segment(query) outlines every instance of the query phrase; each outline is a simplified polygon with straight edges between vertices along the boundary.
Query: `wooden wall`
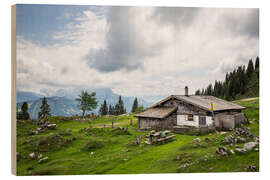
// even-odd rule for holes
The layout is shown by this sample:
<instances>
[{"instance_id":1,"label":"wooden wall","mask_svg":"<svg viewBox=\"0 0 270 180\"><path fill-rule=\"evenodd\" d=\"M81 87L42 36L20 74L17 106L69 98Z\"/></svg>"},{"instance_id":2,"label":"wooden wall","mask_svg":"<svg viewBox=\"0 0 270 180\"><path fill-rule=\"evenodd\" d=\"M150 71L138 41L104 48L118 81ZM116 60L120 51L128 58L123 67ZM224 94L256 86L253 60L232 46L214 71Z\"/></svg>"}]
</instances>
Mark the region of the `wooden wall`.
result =
<instances>
[{"instance_id":1,"label":"wooden wall","mask_svg":"<svg viewBox=\"0 0 270 180\"><path fill-rule=\"evenodd\" d=\"M139 128L142 129L148 129L163 130L172 129L176 124L176 113L174 113L169 116L165 118L161 119L154 118L140 117L139 118Z\"/></svg>"},{"instance_id":2,"label":"wooden wall","mask_svg":"<svg viewBox=\"0 0 270 180\"><path fill-rule=\"evenodd\" d=\"M207 115L207 112L204 110L196 106L188 104L184 102L177 99L174 99L170 100L164 103L163 106L168 107L178 107L177 112L178 115L182 114L186 114L203 115Z\"/></svg>"}]
</instances>

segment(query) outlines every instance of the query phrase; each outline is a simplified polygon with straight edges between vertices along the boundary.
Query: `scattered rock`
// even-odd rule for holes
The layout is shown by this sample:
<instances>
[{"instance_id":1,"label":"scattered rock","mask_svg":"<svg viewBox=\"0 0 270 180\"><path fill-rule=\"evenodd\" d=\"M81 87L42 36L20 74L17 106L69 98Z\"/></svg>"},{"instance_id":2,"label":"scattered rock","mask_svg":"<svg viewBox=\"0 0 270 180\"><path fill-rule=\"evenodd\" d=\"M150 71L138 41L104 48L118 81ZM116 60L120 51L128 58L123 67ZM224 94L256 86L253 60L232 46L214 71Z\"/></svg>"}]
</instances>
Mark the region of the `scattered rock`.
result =
<instances>
[{"instance_id":1,"label":"scattered rock","mask_svg":"<svg viewBox=\"0 0 270 180\"><path fill-rule=\"evenodd\" d=\"M33 159L34 157L35 159L35 153L33 152L29 154L29 157Z\"/></svg>"},{"instance_id":2,"label":"scattered rock","mask_svg":"<svg viewBox=\"0 0 270 180\"><path fill-rule=\"evenodd\" d=\"M55 130L57 127L57 125L55 124L48 124L47 127L48 129Z\"/></svg>"},{"instance_id":3,"label":"scattered rock","mask_svg":"<svg viewBox=\"0 0 270 180\"><path fill-rule=\"evenodd\" d=\"M94 155L94 152L91 152L90 155Z\"/></svg>"},{"instance_id":4,"label":"scattered rock","mask_svg":"<svg viewBox=\"0 0 270 180\"><path fill-rule=\"evenodd\" d=\"M250 141L251 137L255 141L257 142L258 141L258 137L257 139L247 128L241 127L243 128L236 128L232 134L227 136L222 140L222 144L232 144L241 143L245 143L249 141Z\"/></svg>"},{"instance_id":5,"label":"scattered rock","mask_svg":"<svg viewBox=\"0 0 270 180\"><path fill-rule=\"evenodd\" d=\"M37 128L38 133L39 132L42 132L42 128Z\"/></svg>"},{"instance_id":6,"label":"scattered rock","mask_svg":"<svg viewBox=\"0 0 270 180\"><path fill-rule=\"evenodd\" d=\"M219 133L222 135L227 133L229 132L223 132L225 131Z\"/></svg>"},{"instance_id":7,"label":"scattered rock","mask_svg":"<svg viewBox=\"0 0 270 180\"><path fill-rule=\"evenodd\" d=\"M252 150L257 144L256 142L249 142L244 144L244 149L248 150Z\"/></svg>"},{"instance_id":8,"label":"scattered rock","mask_svg":"<svg viewBox=\"0 0 270 180\"><path fill-rule=\"evenodd\" d=\"M186 168L190 166L192 164L188 163L186 163L182 164L179 168Z\"/></svg>"},{"instance_id":9,"label":"scattered rock","mask_svg":"<svg viewBox=\"0 0 270 180\"><path fill-rule=\"evenodd\" d=\"M44 156L41 154L40 154L38 155L38 159L40 159Z\"/></svg>"},{"instance_id":10,"label":"scattered rock","mask_svg":"<svg viewBox=\"0 0 270 180\"><path fill-rule=\"evenodd\" d=\"M40 158L39 163L44 163L42 162L48 161L48 157L45 157L41 159Z\"/></svg>"},{"instance_id":11,"label":"scattered rock","mask_svg":"<svg viewBox=\"0 0 270 180\"><path fill-rule=\"evenodd\" d=\"M65 140L67 143L71 143L73 141L77 139L74 137L71 138L69 138Z\"/></svg>"},{"instance_id":12,"label":"scattered rock","mask_svg":"<svg viewBox=\"0 0 270 180\"><path fill-rule=\"evenodd\" d=\"M217 148L219 149L216 150L216 153L224 156L227 155L227 151L226 147L221 146Z\"/></svg>"},{"instance_id":13,"label":"scattered rock","mask_svg":"<svg viewBox=\"0 0 270 180\"><path fill-rule=\"evenodd\" d=\"M207 142L212 142L212 140L208 137L207 137L203 140Z\"/></svg>"},{"instance_id":14,"label":"scattered rock","mask_svg":"<svg viewBox=\"0 0 270 180\"><path fill-rule=\"evenodd\" d=\"M259 151L259 148L255 148L254 151Z\"/></svg>"},{"instance_id":15,"label":"scattered rock","mask_svg":"<svg viewBox=\"0 0 270 180\"><path fill-rule=\"evenodd\" d=\"M234 150L231 149L230 152L233 156L235 154Z\"/></svg>"},{"instance_id":16,"label":"scattered rock","mask_svg":"<svg viewBox=\"0 0 270 180\"><path fill-rule=\"evenodd\" d=\"M67 133L71 133L72 131L73 130L69 128L64 131Z\"/></svg>"},{"instance_id":17,"label":"scattered rock","mask_svg":"<svg viewBox=\"0 0 270 180\"><path fill-rule=\"evenodd\" d=\"M240 138L242 137L238 138L239 142L243 142L244 144L246 142L246 138Z\"/></svg>"},{"instance_id":18,"label":"scattered rock","mask_svg":"<svg viewBox=\"0 0 270 180\"><path fill-rule=\"evenodd\" d=\"M195 142L199 142L197 143L201 142L201 139L200 138L196 138L192 141Z\"/></svg>"},{"instance_id":19,"label":"scattered rock","mask_svg":"<svg viewBox=\"0 0 270 180\"><path fill-rule=\"evenodd\" d=\"M246 149L242 148L235 148L235 152L240 153L245 153L246 151Z\"/></svg>"},{"instance_id":20,"label":"scattered rock","mask_svg":"<svg viewBox=\"0 0 270 180\"><path fill-rule=\"evenodd\" d=\"M52 136L55 134L53 133L48 134L51 136Z\"/></svg>"},{"instance_id":21,"label":"scattered rock","mask_svg":"<svg viewBox=\"0 0 270 180\"><path fill-rule=\"evenodd\" d=\"M258 137L254 137L254 142L259 143L259 138Z\"/></svg>"},{"instance_id":22,"label":"scattered rock","mask_svg":"<svg viewBox=\"0 0 270 180\"><path fill-rule=\"evenodd\" d=\"M256 166L250 165L249 165L245 167L245 170L249 172L253 172L257 171L257 170Z\"/></svg>"}]
</instances>

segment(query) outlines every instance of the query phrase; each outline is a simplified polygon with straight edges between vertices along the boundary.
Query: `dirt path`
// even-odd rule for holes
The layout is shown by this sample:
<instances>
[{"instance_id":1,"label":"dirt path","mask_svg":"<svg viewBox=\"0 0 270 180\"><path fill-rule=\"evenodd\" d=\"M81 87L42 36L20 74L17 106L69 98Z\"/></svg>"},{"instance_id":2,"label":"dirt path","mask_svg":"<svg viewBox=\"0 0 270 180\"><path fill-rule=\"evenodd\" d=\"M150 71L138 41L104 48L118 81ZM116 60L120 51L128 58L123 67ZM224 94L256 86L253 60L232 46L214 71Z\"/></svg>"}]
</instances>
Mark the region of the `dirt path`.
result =
<instances>
[{"instance_id":1,"label":"dirt path","mask_svg":"<svg viewBox=\"0 0 270 180\"><path fill-rule=\"evenodd\" d=\"M128 121L116 122L114 123L114 127L128 125L130 124L130 120L126 120ZM112 125L112 123L102 123L98 123L98 124L93 125L93 127L98 128L103 128L104 126L104 124L107 126L105 127L111 127ZM135 120L133 120L133 123L135 123Z\"/></svg>"},{"instance_id":2,"label":"dirt path","mask_svg":"<svg viewBox=\"0 0 270 180\"><path fill-rule=\"evenodd\" d=\"M254 97L252 98L241 99L237 101L249 101L259 99L259 97Z\"/></svg>"}]
</instances>

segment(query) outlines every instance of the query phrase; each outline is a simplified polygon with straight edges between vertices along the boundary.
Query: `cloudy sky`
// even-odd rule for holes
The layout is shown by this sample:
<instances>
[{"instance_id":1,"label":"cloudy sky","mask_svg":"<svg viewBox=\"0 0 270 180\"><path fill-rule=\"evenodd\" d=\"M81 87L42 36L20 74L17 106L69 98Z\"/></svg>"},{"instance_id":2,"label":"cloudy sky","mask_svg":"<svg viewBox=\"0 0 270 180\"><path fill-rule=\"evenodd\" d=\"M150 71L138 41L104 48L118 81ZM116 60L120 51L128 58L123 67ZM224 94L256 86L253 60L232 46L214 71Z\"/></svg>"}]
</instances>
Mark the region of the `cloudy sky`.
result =
<instances>
[{"instance_id":1,"label":"cloudy sky","mask_svg":"<svg viewBox=\"0 0 270 180\"><path fill-rule=\"evenodd\" d=\"M238 65L247 64L248 60L259 55L259 9L200 8L162 7L131 7L85 6L27 5L17 5L17 89L20 90L41 93L47 92L52 94L59 90L69 90L81 88L110 88L116 93L128 96L164 95L177 94L183 94L185 85L189 86L192 94L196 89L204 87L215 80L223 80L226 72L231 70Z\"/></svg>"}]
</instances>

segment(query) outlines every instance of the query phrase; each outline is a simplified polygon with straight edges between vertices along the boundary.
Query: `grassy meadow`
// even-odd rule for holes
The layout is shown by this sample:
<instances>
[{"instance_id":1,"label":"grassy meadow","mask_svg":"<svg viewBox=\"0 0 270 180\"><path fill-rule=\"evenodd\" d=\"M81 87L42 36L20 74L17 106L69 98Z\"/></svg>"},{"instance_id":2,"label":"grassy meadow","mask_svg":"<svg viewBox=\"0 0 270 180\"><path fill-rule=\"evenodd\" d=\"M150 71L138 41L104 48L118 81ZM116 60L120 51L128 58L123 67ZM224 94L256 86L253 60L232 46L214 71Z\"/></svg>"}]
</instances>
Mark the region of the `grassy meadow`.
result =
<instances>
[{"instance_id":1,"label":"grassy meadow","mask_svg":"<svg viewBox=\"0 0 270 180\"><path fill-rule=\"evenodd\" d=\"M137 136L146 136L149 132L137 130L137 118L132 114L116 117L106 116L97 118L91 122L92 128L89 128L90 123L87 121L77 121L60 117L51 117L49 121L57 124L57 130L46 130L38 134L33 133L39 126L29 121L17 121L17 175L53 175L96 174L122 174L177 173L200 172L239 172L246 171L245 167L249 165L256 166L256 171L259 171L259 151L252 150L242 154L232 154L225 156L220 156L216 154L217 147L221 146L222 139L233 132L227 132L226 134L214 133L201 136L183 135L176 134L175 141L169 142L165 144L160 144L148 145L141 142L146 141L144 137L139 145L135 144ZM248 108L244 110L251 123L246 125L254 135L259 136L259 98L247 101L238 101L236 102ZM37 156L41 154L49 159L40 162ZM201 143L196 143L192 140L199 137L202 141ZM35 152L35 158L30 158L29 154ZM114 120L114 128L111 127L112 117ZM116 129L120 126L128 129ZM207 136L211 141L204 141ZM230 149L230 145L222 145ZM241 147L244 144L237 144ZM188 163L188 166L182 166Z\"/></svg>"}]
</instances>

